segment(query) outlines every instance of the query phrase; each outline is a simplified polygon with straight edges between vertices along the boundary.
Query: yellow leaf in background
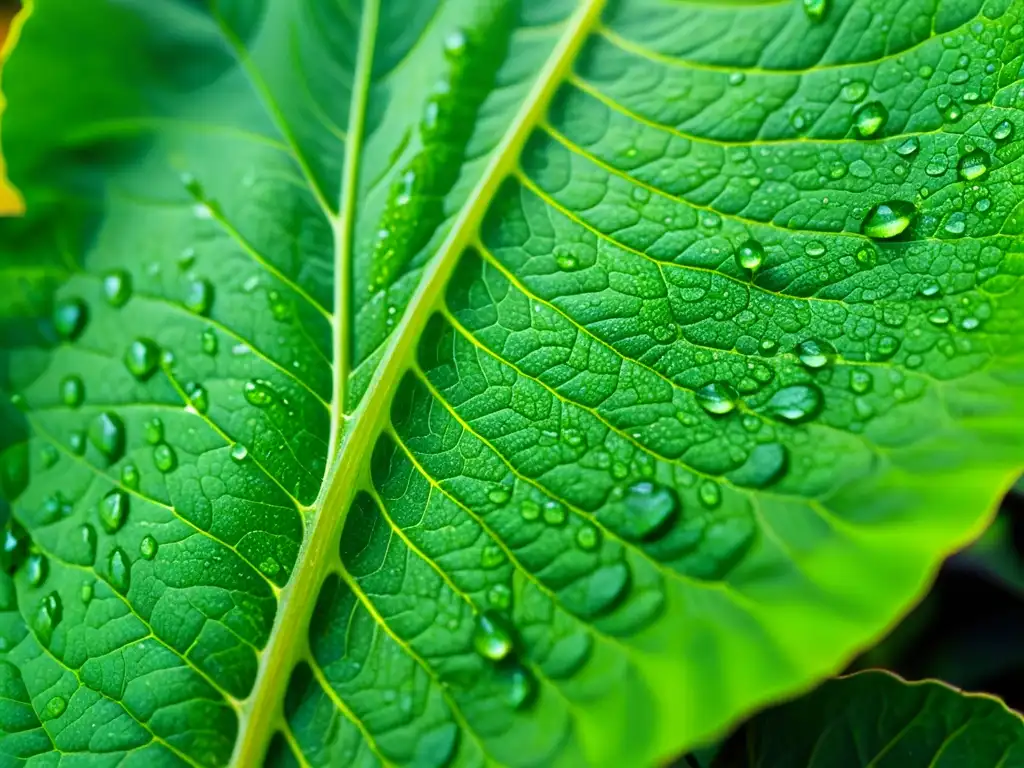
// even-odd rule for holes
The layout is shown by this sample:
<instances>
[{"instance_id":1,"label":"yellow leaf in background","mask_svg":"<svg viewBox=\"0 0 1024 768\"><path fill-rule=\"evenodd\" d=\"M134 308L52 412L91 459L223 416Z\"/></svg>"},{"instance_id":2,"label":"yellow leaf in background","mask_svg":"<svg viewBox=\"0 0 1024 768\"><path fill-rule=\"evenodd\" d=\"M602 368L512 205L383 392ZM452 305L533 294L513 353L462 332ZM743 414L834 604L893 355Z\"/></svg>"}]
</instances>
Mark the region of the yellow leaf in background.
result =
<instances>
[{"instance_id":1,"label":"yellow leaf in background","mask_svg":"<svg viewBox=\"0 0 1024 768\"><path fill-rule=\"evenodd\" d=\"M20 214L22 210L22 204L20 198L16 192L6 181L5 166L2 153L0 153L0 216ZM14 8L2 7L0 11L0 50L6 54L5 43L15 11ZM2 113L4 101L0 92L0 113ZM0 65L5 57L0 55Z\"/></svg>"}]
</instances>

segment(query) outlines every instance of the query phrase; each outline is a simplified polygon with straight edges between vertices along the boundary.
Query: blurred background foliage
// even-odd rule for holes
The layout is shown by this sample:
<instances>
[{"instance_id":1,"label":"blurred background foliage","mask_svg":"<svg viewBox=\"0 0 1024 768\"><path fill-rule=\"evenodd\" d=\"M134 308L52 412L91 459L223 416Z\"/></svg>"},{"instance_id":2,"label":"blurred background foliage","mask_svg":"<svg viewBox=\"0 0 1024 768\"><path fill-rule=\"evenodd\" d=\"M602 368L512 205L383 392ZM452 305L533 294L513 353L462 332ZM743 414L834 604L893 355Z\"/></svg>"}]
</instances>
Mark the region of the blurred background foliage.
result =
<instances>
[{"instance_id":1,"label":"blurred background foliage","mask_svg":"<svg viewBox=\"0 0 1024 768\"><path fill-rule=\"evenodd\" d=\"M4 162L2 153L0 153L0 215L11 215L20 211L20 202L16 194L5 182ZM4 44L8 35L11 22L18 8L18 3L11 0L0 0L0 50L4 50ZM2 94L0 94L0 112L3 108ZM0 71L0 83L2 83L2 71Z\"/></svg>"}]
</instances>

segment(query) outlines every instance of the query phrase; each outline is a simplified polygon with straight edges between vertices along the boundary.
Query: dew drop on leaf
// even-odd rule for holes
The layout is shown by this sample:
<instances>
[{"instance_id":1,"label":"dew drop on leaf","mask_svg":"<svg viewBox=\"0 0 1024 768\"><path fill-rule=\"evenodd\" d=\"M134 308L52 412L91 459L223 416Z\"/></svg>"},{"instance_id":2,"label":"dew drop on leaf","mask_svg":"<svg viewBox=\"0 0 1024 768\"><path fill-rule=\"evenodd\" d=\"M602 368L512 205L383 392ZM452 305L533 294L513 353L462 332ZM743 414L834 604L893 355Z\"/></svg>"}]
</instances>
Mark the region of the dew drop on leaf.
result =
<instances>
[{"instance_id":1,"label":"dew drop on leaf","mask_svg":"<svg viewBox=\"0 0 1024 768\"><path fill-rule=\"evenodd\" d=\"M870 138L876 136L884 127L888 119L888 110L879 102L873 101L862 105L856 109L853 116L855 129L861 138Z\"/></svg>"},{"instance_id":2,"label":"dew drop on leaf","mask_svg":"<svg viewBox=\"0 0 1024 768\"><path fill-rule=\"evenodd\" d=\"M78 539L79 539L81 556L78 560L79 564L90 566L94 563L96 557L97 539L97 534L95 528L91 525L87 523L80 526Z\"/></svg>"},{"instance_id":3,"label":"dew drop on leaf","mask_svg":"<svg viewBox=\"0 0 1024 768\"><path fill-rule=\"evenodd\" d=\"M757 489L765 488L781 479L788 469L789 460L787 447L777 442L772 442L758 445L752 450L746 462L739 468L728 474L729 480L738 486Z\"/></svg>"},{"instance_id":4,"label":"dew drop on leaf","mask_svg":"<svg viewBox=\"0 0 1024 768\"><path fill-rule=\"evenodd\" d=\"M3 529L2 537L0 537L0 561L5 572L11 573L19 567L25 559L28 553L29 541L26 531L15 519L9 518Z\"/></svg>"},{"instance_id":5,"label":"dew drop on leaf","mask_svg":"<svg viewBox=\"0 0 1024 768\"><path fill-rule=\"evenodd\" d=\"M897 147L896 151L901 157L908 158L917 154L920 149L920 144L919 139L915 136L911 136L903 142Z\"/></svg>"},{"instance_id":6,"label":"dew drop on leaf","mask_svg":"<svg viewBox=\"0 0 1024 768\"><path fill-rule=\"evenodd\" d=\"M896 237L906 231L917 212L915 206L911 203L896 200L882 203L872 207L862 225L862 233L873 239L888 239Z\"/></svg>"},{"instance_id":7,"label":"dew drop on leaf","mask_svg":"<svg viewBox=\"0 0 1024 768\"><path fill-rule=\"evenodd\" d=\"M500 661L508 656L513 649L512 633L505 621L500 615L488 611L477 615L473 636L473 644L479 654L493 661Z\"/></svg>"},{"instance_id":8,"label":"dew drop on leaf","mask_svg":"<svg viewBox=\"0 0 1024 768\"><path fill-rule=\"evenodd\" d=\"M209 398L207 390L202 386L193 382L190 382L185 385L185 391L188 398L189 402L196 411L201 414L205 414L208 410L209 406Z\"/></svg>"},{"instance_id":9,"label":"dew drop on leaf","mask_svg":"<svg viewBox=\"0 0 1024 768\"><path fill-rule=\"evenodd\" d=\"M928 319L933 325L942 326L947 325L951 320L951 314L947 308L939 307L929 314Z\"/></svg>"},{"instance_id":10,"label":"dew drop on leaf","mask_svg":"<svg viewBox=\"0 0 1024 768\"><path fill-rule=\"evenodd\" d=\"M44 714L45 719L52 719L60 717L66 711L67 703L63 697L59 696L54 696L46 703Z\"/></svg>"},{"instance_id":11,"label":"dew drop on leaf","mask_svg":"<svg viewBox=\"0 0 1024 768\"><path fill-rule=\"evenodd\" d=\"M738 402L738 396L734 388L728 383L719 381L709 383L695 392L695 397L698 403L706 412L716 415L725 415L736 409Z\"/></svg>"},{"instance_id":12,"label":"dew drop on leaf","mask_svg":"<svg viewBox=\"0 0 1024 768\"><path fill-rule=\"evenodd\" d=\"M164 436L164 426L162 420L156 416L146 422L144 429L144 435L146 442L152 445L155 445L163 441Z\"/></svg>"},{"instance_id":13,"label":"dew drop on leaf","mask_svg":"<svg viewBox=\"0 0 1024 768\"><path fill-rule=\"evenodd\" d=\"M543 519L546 524L553 526L558 526L563 524L566 519L566 511L562 504L556 501L551 500L544 504L543 513Z\"/></svg>"},{"instance_id":14,"label":"dew drop on leaf","mask_svg":"<svg viewBox=\"0 0 1024 768\"><path fill-rule=\"evenodd\" d=\"M497 506L504 506L510 499L512 494L509 488L503 485L498 485L490 490L487 495L490 502Z\"/></svg>"},{"instance_id":15,"label":"dew drop on leaf","mask_svg":"<svg viewBox=\"0 0 1024 768\"><path fill-rule=\"evenodd\" d=\"M698 492L698 496L702 504L709 509L713 509L719 506L721 502L721 491L719 485L715 482L711 480L706 480L701 483Z\"/></svg>"},{"instance_id":16,"label":"dew drop on leaf","mask_svg":"<svg viewBox=\"0 0 1024 768\"><path fill-rule=\"evenodd\" d=\"M80 588L80 598L82 603L87 605L93 600L95 589L93 582L89 581L82 584Z\"/></svg>"},{"instance_id":17,"label":"dew drop on leaf","mask_svg":"<svg viewBox=\"0 0 1024 768\"><path fill-rule=\"evenodd\" d=\"M68 440L69 448L74 455L80 456L84 454L86 447L86 440L85 433L79 430L76 430L69 433Z\"/></svg>"},{"instance_id":18,"label":"dew drop on leaf","mask_svg":"<svg viewBox=\"0 0 1024 768\"><path fill-rule=\"evenodd\" d=\"M575 537L577 545L584 551L592 551L597 548L600 542L600 531L594 526L589 524L585 524L578 529Z\"/></svg>"},{"instance_id":19,"label":"dew drop on leaf","mask_svg":"<svg viewBox=\"0 0 1024 768\"><path fill-rule=\"evenodd\" d=\"M58 301L54 309L53 318L54 327L59 337L64 340L73 340L79 336L85 327L87 316L87 307L81 299L71 298Z\"/></svg>"},{"instance_id":20,"label":"dew drop on leaf","mask_svg":"<svg viewBox=\"0 0 1024 768\"><path fill-rule=\"evenodd\" d=\"M541 514L541 508L538 503L530 499L525 499L520 505L520 513L523 519L527 521L533 521L538 520Z\"/></svg>"},{"instance_id":21,"label":"dew drop on leaf","mask_svg":"<svg viewBox=\"0 0 1024 768\"><path fill-rule=\"evenodd\" d=\"M678 496L672 488L650 481L641 481L628 488L623 499L625 512L618 530L624 537L633 540L649 540L657 538L668 530L680 514L681 506Z\"/></svg>"},{"instance_id":22,"label":"dew drop on leaf","mask_svg":"<svg viewBox=\"0 0 1024 768\"><path fill-rule=\"evenodd\" d=\"M159 471L166 474L174 470L177 465L176 455L172 447L166 444L160 444L155 447L153 451L153 460L156 467Z\"/></svg>"},{"instance_id":23,"label":"dew drop on leaf","mask_svg":"<svg viewBox=\"0 0 1024 768\"><path fill-rule=\"evenodd\" d=\"M63 616L63 608L60 596L55 591L42 598L33 617L33 626L43 645L49 646L54 631L61 621Z\"/></svg>"},{"instance_id":24,"label":"dew drop on leaf","mask_svg":"<svg viewBox=\"0 0 1024 768\"><path fill-rule=\"evenodd\" d=\"M116 533L124 525L129 509L129 496L121 490L114 490L109 492L100 500L97 510L98 518L103 529L110 534Z\"/></svg>"},{"instance_id":25,"label":"dew drop on leaf","mask_svg":"<svg viewBox=\"0 0 1024 768\"><path fill-rule=\"evenodd\" d=\"M215 331L211 328L207 328L202 332L201 339L201 347L203 352L210 356L216 355L218 348L218 338Z\"/></svg>"},{"instance_id":26,"label":"dew drop on leaf","mask_svg":"<svg viewBox=\"0 0 1024 768\"><path fill-rule=\"evenodd\" d=\"M104 411L97 415L90 424L88 435L90 443L103 455L107 462L111 464L116 462L124 455L125 445L125 430L123 422L114 412Z\"/></svg>"},{"instance_id":27,"label":"dew drop on leaf","mask_svg":"<svg viewBox=\"0 0 1024 768\"><path fill-rule=\"evenodd\" d=\"M205 315L209 312L214 296L214 289L211 283L205 279L195 279L188 283L185 290L183 302L184 306L192 312L199 315Z\"/></svg>"},{"instance_id":28,"label":"dew drop on leaf","mask_svg":"<svg viewBox=\"0 0 1024 768\"><path fill-rule=\"evenodd\" d=\"M48 469L54 466L59 461L59 452L53 445L47 444L42 447L40 454L40 459L43 466Z\"/></svg>"},{"instance_id":29,"label":"dew drop on leaf","mask_svg":"<svg viewBox=\"0 0 1024 768\"><path fill-rule=\"evenodd\" d=\"M272 578L280 572L281 566L275 558L271 556L268 556L259 563L259 570L267 577Z\"/></svg>"},{"instance_id":30,"label":"dew drop on leaf","mask_svg":"<svg viewBox=\"0 0 1024 768\"><path fill-rule=\"evenodd\" d=\"M848 103L858 103L867 95L868 89L868 85L865 81L859 80L853 80L843 86L840 92L841 99Z\"/></svg>"},{"instance_id":31,"label":"dew drop on leaf","mask_svg":"<svg viewBox=\"0 0 1024 768\"><path fill-rule=\"evenodd\" d=\"M125 366L136 379L144 380L150 377L156 370L159 364L159 349L153 340L142 338L132 341L124 355Z\"/></svg>"},{"instance_id":32,"label":"dew drop on leaf","mask_svg":"<svg viewBox=\"0 0 1024 768\"><path fill-rule=\"evenodd\" d=\"M119 547L115 547L110 553L108 557L108 568L109 580L113 588L121 594L126 594L130 585L130 562L125 552Z\"/></svg>"},{"instance_id":33,"label":"dew drop on leaf","mask_svg":"<svg viewBox=\"0 0 1024 768\"><path fill-rule=\"evenodd\" d=\"M797 344L796 353L799 359L804 366L811 369L820 369L825 367L833 361L836 355L835 348L829 343L819 339L809 339Z\"/></svg>"},{"instance_id":34,"label":"dew drop on leaf","mask_svg":"<svg viewBox=\"0 0 1024 768\"><path fill-rule=\"evenodd\" d=\"M998 142L1004 142L1010 140L1014 133L1014 125L1008 121L1002 121L994 127L991 133L992 138Z\"/></svg>"},{"instance_id":35,"label":"dew drop on leaf","mask_svg":"<svg viewBox=\"0 0 1024 768\"><path fill-rule=\"evenodd\" d=\"M271 404L274 399L274 393L268 382L261 379L256 379L245 383L243 391L246 400L251 404L257 407L265 407Z\"/></svg>"},{"instance_id":36,"label":"dew drop on leaf","mask_svg":"<svg viewBox=\"0 0 1024 768\"><path fill-rule=\"evenodd\" d=\"M736 253L736 260L738 265L744 269L753 270L757 269L762 265L764 258L764 250L762 245L758 242L754 240L749 240L742 244Z\"/></svg>"},{"instance_id":37,"label":"dew drop on leaf","mask_svg":"<svg viewBox=\"0 0 1024 768\"><path fill-rule=\"evenodd\" d=\"M60 384L60 395L61 401L66 407L75 408L81 405L84 400L85 394L84 384L81 378L75 375L68 375L63 378Z\"/></svg>"},{"instance_id":38,"label":"dew drop on leaf","mask_svg":"<svg viewBox=\"0 0 1024 768\"><path fill-rule=\"evenodd\" d=\"M537 687L536 682L532 674L520 664L514 664L501 670L501 677L504 691L503 696L504 702L514 709L520 709L530 704L534 699Z\"/></svg>"},{"instance_id":39,"label":"dew drop on leaf","mask_svg":"<svg viewBox=\"0 0 1024 768\"><path fill-rule=\"evenodd\" d=\"M137 466L131 462L122 467L120 476L122 485L132 490L136 490L139 488L140 480L139 472Z\"/></svg>"},{"instance_id":40,"label":"dew drop on leaf","mask_svg":"<svg viewBox=\"0 0 1024 768\"><path fill-rule=\"evenodd\" d=\"M816 23L822 21L828 11L829 5L829 0L802 0L802 4L805 14L809 20Z\"/></svg>"},{"instance_id":41,"label":"dew drop on leaf","mask_svg":"<svg viewBox=\"0 0 1024 768\"><path fill-rule=\"evenodd\" d=\"M777 391L765 406L764 413L778 420L790 423L802 423L813 419L821 410L823 403L823 397L820 389L815 384L803 384L786 387Z\"/></svg>"},{"instance_id":42,"label":"dew drop on leaf","mask_svg":"<svg viewBox=\"0 0 1024 768\"><path fill-rule=\"evenodd\" d=\"M498 610L504 611L508 609L511 604L511 591L508 586L501 584L496 584L489 589L487 593L487 600L489 605Z\"/></svg>"},{"instance_id":43,"label":"dew drop on leaf","mask_svg":"<svg viewBox=\"0 0 1024 768\"><path fill-rule=\"evenodd\" d=\"M874 382L873 377L868 371L861 369L854 369L850 374L850 388L853 393L858 394L865 394L871 391Z\"/></svg>"},{"instance_id":44,"label":"dew drop on leaf","mask_svg":"<svg viewBox=\"0 0 1024 768\"><path fill-rule=\"evenodd\" d=\"M480 562L482 568L489 569L497 567L505 562L505 556L501 547L496 544L489 544L482 548Z\"/></svg>"},{"instance_id":45,"label":"dew drop on leaf","mask_svg":"<svg viewBox=\"0 0 1024 768\"><path fill-rule=\"evenodd\" d=\"M112 270L104 275L102 282L102 287L105 300L113 307L121 307L130 299L132 292L132 282L131 275L123 270Z\"/></svg>"},{"instance_id":46,"label":"dew drop on leaf","mask_svg":"<svg viewBox=\"0 0 1024 768\"><path fill-rule=\"evenodd\" d=\"M139 553L142 558L146 560L152 560L156 555L158 548L158 544L155 538L151 535L147 535L142 538L139 547Z\"/></svg>"},{"instance_id":47,"label":"dew drop on leaf","mask_svg":"<svg viewBox=\"0 0 1024 768\"><path fill-rule=\"evenodd\" d=\"M242 462L248 457L248 450L244 444L237 442L233 444L231 451L231 458L237 462Z\"/></svg>"},{"instance_id":48,"label":"dew drop on leaf","mask_svg":"<svg viewBox=\"0 0 1024 768\"><path fill-rule=\"evenodd\" d=\"M974 181L983 177L988 171L991 160L987 153L980 149L976 149L963 155L958 163L958 172L961 178L967 181Z\"/></svg>"},{"instance_id":49,"label":"dew drop on leaf","mask_svg":"<svg viewBox=\"0 0 1024 768\"><path fill-rule=\"evenodd\" d=\"M46 580L49 570L49 564L47 558L40 553L36 552L29 555L26 561L26 577L30 585L34 587L41 586Z\"/></svg>"}]
</instances>

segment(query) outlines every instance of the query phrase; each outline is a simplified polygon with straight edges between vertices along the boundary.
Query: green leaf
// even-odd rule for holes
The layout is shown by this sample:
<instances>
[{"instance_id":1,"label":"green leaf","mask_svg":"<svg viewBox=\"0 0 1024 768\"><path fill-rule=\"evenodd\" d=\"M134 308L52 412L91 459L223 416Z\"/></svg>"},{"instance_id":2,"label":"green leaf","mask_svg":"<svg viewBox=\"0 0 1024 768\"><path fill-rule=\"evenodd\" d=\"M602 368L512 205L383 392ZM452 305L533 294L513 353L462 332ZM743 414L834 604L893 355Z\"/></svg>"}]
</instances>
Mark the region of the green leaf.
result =
<instances>
[{"instance_id":1,"label":"green leaf","mask_svg":"<svg viewBox=\"0 0 1024 768\"><path fill-rule=\"evenodd\" d=\"M964 693L937 681L909 683L886 672L866 672L828 682L805 697L758 715L740 731L714 761L714 768L764 767L791 768L822 765L837 768L869 766L876 768L922 766L967 766L985 768L1016 765L1024 761L1024 720L995 697Z\"/></svg>"},{"instance_id":2,"label":"green leaf","mask_svg":"<svg viewBox=\"0 0 1024 768\"><path fill-rule=\"evenodd\" d=\"M717 735L748 712L832 673L886 630L926 588L941 558L978 534L1024 458L1021 118L1022 0L772 2L376 0L45 0L34 10L4 71L3 148L28 208L27 233L0 222L5 265L42 251L74 272L24 305L48 313L3 343L3 386L22 410L3 414L5 490L17 524L8 540L16 569L2 656L12 693L0 706L0 747L18 757L101 753L112 760L251 765L309 765L648 764Z\"/></svg>"}]
</instances>

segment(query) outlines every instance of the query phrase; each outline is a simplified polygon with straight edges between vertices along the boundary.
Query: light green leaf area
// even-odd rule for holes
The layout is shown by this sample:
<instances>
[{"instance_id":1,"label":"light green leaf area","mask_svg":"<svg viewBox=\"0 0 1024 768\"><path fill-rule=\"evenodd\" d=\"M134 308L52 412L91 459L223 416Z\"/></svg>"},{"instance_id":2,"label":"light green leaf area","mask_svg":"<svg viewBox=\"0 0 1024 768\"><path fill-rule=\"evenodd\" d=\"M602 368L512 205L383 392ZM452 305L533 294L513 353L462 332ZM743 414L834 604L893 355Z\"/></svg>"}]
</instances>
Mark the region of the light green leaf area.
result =
<instances>
[{"instance_id":1,"label":"light green leaf area","mask_svg":"<svg viewBox=\"0 0 1024 768\"><path fill-rule=\"evenodd\" d=\"M799 699L763 713L744 726L713 764L714 768L815 768L822 765L831 768L952 768L965 765L974 768L1005 768L1024 764L1024 720L995 697L967 694L936 681L909 683L887 672L866 672L825 683L821 688Z\"/></svg>"},{"instance_id":2,"label":"light green leaf area","mask_svg":"<svg viewBox=\"0 0 1024 768\"><path fill-rule=\"evenodd\" d=\"M925 588L942 557L982 531L995 501L1024 463L1024 332L1022 0L848 0L728 4L679 0L388 0L39 0L4 71L3 148L33 226L0 228L4 265L63 264L54 294L28 275L11 282L24 307L50 306L40 322L17 310L3 339L3 387L20 409L3 413L3 480L13 519L5 547L0 753L33 765L87 757L97 765L481 766L647 765L715 736L753 709L828 675L886 630Z\"/></svg>"}]
</instances>

